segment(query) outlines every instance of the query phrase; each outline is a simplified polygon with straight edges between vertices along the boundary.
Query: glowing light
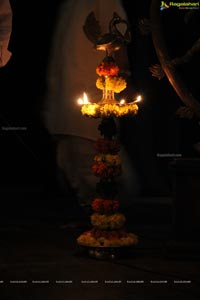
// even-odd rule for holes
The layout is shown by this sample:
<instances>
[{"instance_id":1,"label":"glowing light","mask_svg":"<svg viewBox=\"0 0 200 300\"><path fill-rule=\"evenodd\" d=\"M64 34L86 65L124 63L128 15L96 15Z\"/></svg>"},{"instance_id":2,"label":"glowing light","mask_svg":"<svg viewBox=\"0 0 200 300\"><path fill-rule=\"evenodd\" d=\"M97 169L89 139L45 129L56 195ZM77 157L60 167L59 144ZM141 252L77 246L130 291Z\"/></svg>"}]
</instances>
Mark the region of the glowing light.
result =
<instances>
[{"instance_id":1,"label":"glowing light","mask_svg":"<svg viewBox=\"0 0 200 300\"><path fill-rule=\"evenodd\" d=\"M139 94L136 98L136 100L134 100L134 101L129 103L129 104L136 103L140 102L142 100L142 96L140 95Z\"/></svg>"},{"instance_id":2,"label":"glowing light","mask_svg":"<svg viewBox=\"0 0 200 300\"><path fill-rule=\"evenodd\" d=\"M120 105L124 105L126 103L125 99L121 99L119 103Z\"/></svg>"},{"instance_id":3,"label":"glowing light","mask_svg":"<svg viewBox=\"0 0 200 300\"><path fill-rule=\"evenodd\" d=\"M79 98L77 101L78 105L90 104L88 103L90 103L88 99L87 95L84 91L83 96L83 98Z\"/></svg>"},{"instance_id":4,"label":"glowing light","mask_svg":"<svg viewBox=\"0 0 200 300\"><path fill-rule=\"evenodd\" d=\"M135 102L140 102L142 100L142 96L140 95L139 94L134 102L137 103Z\"/></svg>"},{"instance_id":5,"label":"glowing light","mask_svg":"<svg viewBox=\"0 0 200 300\"><path fill-rule=\"evenodd\" d=\"M88 104L89 103L88 98L86 93L84 91L83 96L83 102L84 104Z\"/></svg>"},{"instance_id":6,"label":"glowing light","mask_svg":"<svg viewBox=\"0 0 200 300\"><path fill-rule=\"evenodd\" d=\"M77 101L77 102L79 105L83 105L83 99L79 98Z\"/></svg>"}]
</instances>

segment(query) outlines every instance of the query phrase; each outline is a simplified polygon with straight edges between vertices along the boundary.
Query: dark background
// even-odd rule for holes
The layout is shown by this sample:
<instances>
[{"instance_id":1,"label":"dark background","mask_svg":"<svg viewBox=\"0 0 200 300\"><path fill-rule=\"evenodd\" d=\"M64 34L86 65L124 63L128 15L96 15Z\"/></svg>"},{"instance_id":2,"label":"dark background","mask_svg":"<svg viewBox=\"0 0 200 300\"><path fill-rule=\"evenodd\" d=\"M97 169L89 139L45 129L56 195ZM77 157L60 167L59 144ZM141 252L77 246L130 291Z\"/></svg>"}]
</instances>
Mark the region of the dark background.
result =
<instances>
[{"instance_id":1,"label":"dark background","mask_svg":"<svg viewBox=\"0 0 200 300\"><path fill-rule=\"evenodd\" d=\"M1 127L0 134L0 191L10 191L13 197L9 196L9 205L15 203L16 208L16 197L13 191L20 186L23 190L30 186L32 191L38 187L42 190L45 199L43 203L51 203L54 193L59 193L59 183L56 175L55 144L53 139L48 133L43 124L42 111L46 88L46 73L57 11L61 2L57 0L29 1L23 0L19 1L11 1L13 12L13 28L9 47L12 53L12 57L6 66L0 69L1 100L0 107L0 123ZM133 39L128 48L133 76L132 80L137 91L143 95L143 101L140 105L140 111L137 117L133 119L128 118L122 121L124 141L132 157L132 160L139 177L141 189L139 194L147 196L168 196L171 192L171 186L169 165L171 158L158 158L157 153L169 153L180 154L184 157L198 157L199 153L194 150L192 145L200 140L198 120L188 120L177 117L176 110L182 104L166 77L159 81L150 74L149 67L158 62L152 41L151 36L142 36L139 30L138 23L140 18L149 18L150 6L150 1L133 1L123 0L131 24ZM165 37L170 55L174 57L184 54L187 49L191 47L193 43L199 36L199 10L195 13L187 23L184 20L185 11L181 11L176 8L171 8L162 12L162 17ZM200 64L199 56L197 54L190 63L181 67L179 71L185 82L197 98L199 97L199 77L198 73ZM2 126L26 127L26 130L7 131L2 130ZM39 198L34 200L37 206L40 202Z\"/></svg>"},{"instance_id":2,"label":"dark background","mask_svg":"<svg viewBox=\"0 0 200 300\"><path fill-rule=\"evenodd\" d=\"M108 299L133 299L162 299L174 299L191 300L198 299L199 289L199 245L190 241L191 235L199 240L199 232L194 231L199 225L199 177L198 166L191 173L186 172L182 182L179 177L179 190L183 181L189 188L183 189L183 193L178 192L178 219L184 239L180 244L172 243L174 236L171 231L172 221L172 205L170 201L163 204L163 198L172 197L170 162L173 158L158 158L157 153L177 153L186 158L200 157L191 145L200 140L198 120L183 120L176 116L176 110L182 103L165 77L160 82L150 74L149 66L158 62L150 36L141 36L138 26L138 19L149 16L149 1L145 0L132 1L128 0L123 1L133 30L133 39L128 48L133 76L132 80L136 91L144 96L139 113L135 118L124 119L121 123L124 142L132 158L132 162L140 181L139 201L125 211L127 229L139 235L139 245L122 254L122 259L89 260L88 254L77 251L76 238L86 227L70 227L67 211L72 198L66 199L66 194L62 193L57 172L54 137L50 136L44 126L42 116L43 103L46 91L46 75L56 15L61 0L11 0L13 11L13 28L9 47L12 52L12 57L6 66L0 69L0 210L0 222L1 236L0 259L1 277L5 282L1 283L2 299L67 299L79 299L87 294L87 299L103 299L106 293ZM185 12L170 8L162 12L166 39L172 57L183 54L199 36L199 13L186 24L183 18ZM196 97L199 98L199 54L191 62L180 69L181 75ZM109 285L102 285L105 279L120 279L124 282L129 279L144 280L145 285ZM92 285L79 284L84 279L98 279L101 285ZM55 284L55 280L65 280L73 279L75 284L71 286ZM191 284L173 284L176 279L191 280ZM32 280L49 280L51 284L31 284ZM150 280L167 280L169 284L150 284ZM28 280L27 284L9 284L10 280ZM27 130L3 130L2 127L25 127ZM161 202L153 202L152 197Z\"/></svg>"}]
</instances>

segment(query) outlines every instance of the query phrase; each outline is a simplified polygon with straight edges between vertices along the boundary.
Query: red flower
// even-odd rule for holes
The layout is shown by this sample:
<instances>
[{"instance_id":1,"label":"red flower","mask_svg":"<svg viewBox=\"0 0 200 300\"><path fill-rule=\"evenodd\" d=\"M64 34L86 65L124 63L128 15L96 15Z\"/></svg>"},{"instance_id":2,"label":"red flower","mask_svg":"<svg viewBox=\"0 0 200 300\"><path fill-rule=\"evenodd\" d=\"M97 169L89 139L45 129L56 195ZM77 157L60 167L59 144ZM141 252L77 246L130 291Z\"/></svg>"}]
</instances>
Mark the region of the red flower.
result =
<instances>
[{"instance_id":1,"label":"red flower","mask_svg":"<svg viewBox=\"0 0 200 300\"><path fill-rule=\"evenodd\" d=\"M102 62L97 66L96 71L97 75L102 76L116 76L119 72L119 67L115 64L117 63L111 62Z\"/></svg>"},{"instance_id":2,"label":"red flower","mask_svg":"<svg viewBox=\"0 0 200 300\"><path fill-rule=\"evenodd\" d=\"M92 209L97 212L102 213L103 213L107 214L116 212L119 208L119 201L110 199L103 199L97 198L93 200L92 205Z\"/></svg>"},{"instance_id":3,"label":"red flower","mask_svg":"<svg viewBox=\"0 0 200 300\"><path fill-rule=\"evenodd\" d=\"M92 209L97 212L102 212L103 210L103 202L104 200L96 198L92 203Z\"/></svg>"},{"instance_id":4,"label":"red flower","mask_svg":"<svg viewBox=\"0 0 200 300\"><path fill-rule=\"evenodd\" d=\"M95 176L100 177L103 179L107 179L115 177L120 176L122 172L121 165L110 165L112 166L106 165L107 164L101 162L101 163L94 164L92 167L93 173L94 171Z\"/></svg>"}]
</instances>

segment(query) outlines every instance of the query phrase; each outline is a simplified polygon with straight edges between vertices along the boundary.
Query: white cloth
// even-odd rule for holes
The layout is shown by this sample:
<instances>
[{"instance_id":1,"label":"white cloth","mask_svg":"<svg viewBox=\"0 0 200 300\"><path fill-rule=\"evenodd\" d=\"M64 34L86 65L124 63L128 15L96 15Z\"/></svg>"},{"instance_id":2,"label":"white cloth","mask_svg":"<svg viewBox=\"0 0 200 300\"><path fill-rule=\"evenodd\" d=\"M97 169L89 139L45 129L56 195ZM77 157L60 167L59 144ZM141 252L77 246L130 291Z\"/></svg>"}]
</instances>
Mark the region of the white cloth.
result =
<instances>
[{"instance_id":1,"label":"white cloth","mask_svg":"<svg viewBox=\"0 0 200 300\"><path fill-rule=\"evenodd\" d=\"M12 12L9 0L0 0L0 67L2 67L6 65L10 59L11 55L11 53L8 49L12 28Z\"/></svg>"}]
</instances>

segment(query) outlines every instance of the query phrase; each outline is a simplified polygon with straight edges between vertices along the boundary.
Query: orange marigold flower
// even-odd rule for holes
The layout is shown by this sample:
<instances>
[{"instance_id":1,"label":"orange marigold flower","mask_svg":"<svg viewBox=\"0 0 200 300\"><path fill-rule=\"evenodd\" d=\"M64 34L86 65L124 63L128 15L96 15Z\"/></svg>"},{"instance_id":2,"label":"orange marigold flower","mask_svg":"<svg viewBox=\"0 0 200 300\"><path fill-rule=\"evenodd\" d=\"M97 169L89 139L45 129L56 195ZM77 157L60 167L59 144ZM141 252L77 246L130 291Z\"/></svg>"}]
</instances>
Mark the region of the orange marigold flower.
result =
<instances>
[{"instance_id":1,"label":"orange marigold flower","mask_svg":"<svg viewBox=\"0 0 200 300\"><path fill-rule=\"evenodd\" d=\"M115 64L117 63L111 62L102 62L97 66L96 71L97 75L102 76L116 76L119 72L119 67Z\"/></svg>"},{"instance_id":2,"label":"orange marigold flower","mask_svg":"<svg viewBox=\"0 0 200 300\"><path fill-rule=\"evenodd\" d=\"M122 171L121 165L106 165L106 163L97 163L92 166L92 169L95 175L95 176L100 177L104 179L106 179L116 177L121 175Z\"/></svg>"}]
</instances>

